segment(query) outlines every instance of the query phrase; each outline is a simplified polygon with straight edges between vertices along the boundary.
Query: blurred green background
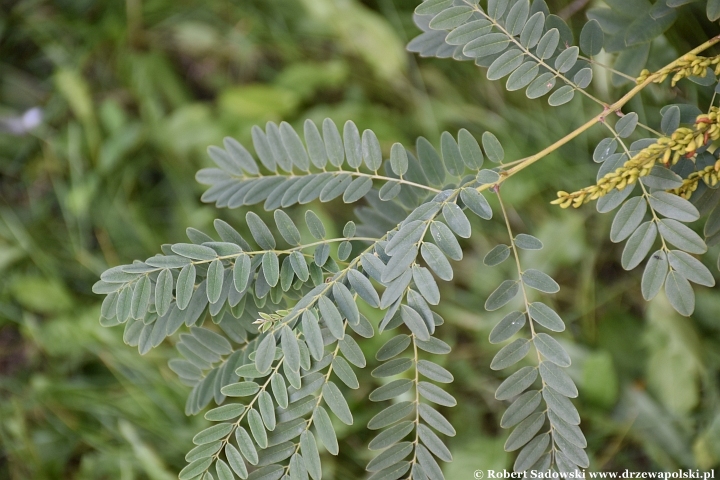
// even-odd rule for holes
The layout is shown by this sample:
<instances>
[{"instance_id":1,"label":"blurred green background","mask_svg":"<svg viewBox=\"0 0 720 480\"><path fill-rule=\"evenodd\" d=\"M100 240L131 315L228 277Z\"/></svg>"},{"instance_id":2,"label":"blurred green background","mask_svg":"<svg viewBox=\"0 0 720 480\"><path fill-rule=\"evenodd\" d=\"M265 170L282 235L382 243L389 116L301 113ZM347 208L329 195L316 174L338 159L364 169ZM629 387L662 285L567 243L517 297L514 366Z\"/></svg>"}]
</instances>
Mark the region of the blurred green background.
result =
<instances>
[{"instance_id":1,"label":"blurred green background","mask_svg":"<svg viewBox=\"0 0 720 480\"><path fill-rule=\"evenodd\" d=\"M581 98L555 110L485 80L484 73L469 63L412 57L403 47L417 32L411 17L416 0L0 0L0 118L16 117L34 106L44 110L43 124L25 134L0 133L0 479L172 479L182 467L193 435L208 423L200 417L186 418L182 410L188 391L166 365L174 355L170 341L143 357L122 342L122 329L103 329L98 322L100 300L89 289L105 268L153 255L162 243L183 241L185 226L211 231L212 219L222 217L241 230L245 211L219 211L198 201L203 188L193 180L196 169L210 165L204 149L229 134L248 144L252 124L286 120L297 126L306 118L353 119L361 129L373 128L387 151L394 140L411 146L419 134L436 143L442 130L492 131L503 141L509 161L531 154L578 126L598 108ZM561 337L574 359L571 373L582 391L578 402L594 470L651 470L690 467L709 469L720 465L720 297L715 289L697 288L698 307L692 320L676 316L661 297L646 305L639 292L639 272L624 273L618 264L621 248L607 240L611 216L599 216L592 206L565 212L549 205L556 189L571 189L593 181L596 169L588 154L604 132L600 129L589 132L503 186L515 230L540 236L547 249L524 254L523 263L551 272L564 287L553 301L570 326ZM455 347L446 364L457 378L451 388L460 405L446 412L459 432L449 443L456 461L445 468L449 480L471 478L473 470L510 467L513 459L502 448L507 433L497 427L505 406L492 395L501 379L487 367L498 346L488 345L487 334L502 313L486 314L481 308L488 293L514 271L483 267L483 254L505 238L504 225L497 219L477 226L452 284L444 284L440 312L447 321L438 334ZM357 425L339 430L341 454L324 458L328 478L359 478L369 456L365 422L381 408L365 401L372 386L372 361L361 375L362 388L350 397ZM672 29L652 45L659 65L702 42L710 35L702 8L689 6ZM659 105L681 101L708 103L704 92L655 86L631 105L646 123L657 126ZM340 229L353 213L343 203L313 206ZM600 70L594 86L605 101L620 96ZM567 20L577 32L585 20L582 7ZM383 339L377 338L362 344L369 359ZM560 12L570 1L548 1L552 11ZM709 266L717 257L717 246L705 258Z\"/></svg>"}]
</instances>

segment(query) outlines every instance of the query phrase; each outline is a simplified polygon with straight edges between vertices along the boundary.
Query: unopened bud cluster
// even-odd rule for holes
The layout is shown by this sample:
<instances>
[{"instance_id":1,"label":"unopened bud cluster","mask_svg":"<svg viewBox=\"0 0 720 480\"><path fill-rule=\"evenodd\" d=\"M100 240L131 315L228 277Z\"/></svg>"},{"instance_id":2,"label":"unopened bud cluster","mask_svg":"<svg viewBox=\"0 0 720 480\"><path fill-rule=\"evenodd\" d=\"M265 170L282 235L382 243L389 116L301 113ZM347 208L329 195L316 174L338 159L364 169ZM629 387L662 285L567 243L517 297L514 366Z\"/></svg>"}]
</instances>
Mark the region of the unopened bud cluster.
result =
<instances>
[{"instance_id":1,"label":"unopened bud cluster","mask_svg":"<svg viewBox=\"0 0 720 480\"><path fill-rule=\"evenodd\" d=\"M576 208L587 202L598 199L615 189L622 190L628 185L635 183L638 179L649 174L654 165L659 162L668 167L675 164L683 157L690 158L694 157L697 149L702 147L709 142L720 138L720 110L716 107L712 107L709 113L698 116L692 127L680 127L669 136L663 136L658 138L657 142L641 150L616 170L605 175L596 184L572 193L561 191L557 193L558 198L550 203L566 208L572 206Z\"/></svg>"},{"instance_id":2,"label":"unopened bud cluster","mask_svg":"<svg viewBox=\"0 0 720 480\"><path fill-rule=\"evenodd\" d=\"M700 180L704 181L709 187L716 187L720 181L720 159L714 165L710 165L699 171L693 172L684 180L682 185L676 189L669 190L670 192L688 200L692 194L698 187Z\"/></svg>"},{"instance_id":3,"label":"unopened bud cluster","mask_svg":"<svg viewBox=\"0 0 720 480\"><path fill-rule=\"evenodd\" d=\"M682 57L670 67L666 67L655 73L658 75L653 81L655 83L660 83L666 79L670 74L674 74L671 80L671 86L675 86L678 81L691 76L704 77L707 75L707 68L713 68L715 75L720 75L720 56L710 57L704 57L693 54L687 54ZM651 74L650 70L644 69L636 80L637 83L643 83Z\"/></svg>"}]
</instances>

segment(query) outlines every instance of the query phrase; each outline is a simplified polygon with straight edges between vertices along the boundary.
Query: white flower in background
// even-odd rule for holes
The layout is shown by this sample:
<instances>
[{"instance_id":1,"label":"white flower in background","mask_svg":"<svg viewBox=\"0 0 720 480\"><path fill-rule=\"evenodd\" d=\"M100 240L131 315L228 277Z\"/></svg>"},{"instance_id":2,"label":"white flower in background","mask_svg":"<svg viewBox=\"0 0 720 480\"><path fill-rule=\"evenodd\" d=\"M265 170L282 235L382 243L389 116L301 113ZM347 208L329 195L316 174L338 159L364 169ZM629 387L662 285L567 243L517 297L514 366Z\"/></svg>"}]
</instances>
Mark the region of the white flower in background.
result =
<instances>
[{"instance_id":1,"label":"white flower in background","mask_svg":"<svg viewBox=\"0 0 720 480\"><path fill-rule=\"evenodd\" d=\"M13 116L0 118L0 132L6 132L18 136L26 134L40 125L43 119L43 110L38 107L33 107L20 116Z\"/></svg>"}]
</instances>

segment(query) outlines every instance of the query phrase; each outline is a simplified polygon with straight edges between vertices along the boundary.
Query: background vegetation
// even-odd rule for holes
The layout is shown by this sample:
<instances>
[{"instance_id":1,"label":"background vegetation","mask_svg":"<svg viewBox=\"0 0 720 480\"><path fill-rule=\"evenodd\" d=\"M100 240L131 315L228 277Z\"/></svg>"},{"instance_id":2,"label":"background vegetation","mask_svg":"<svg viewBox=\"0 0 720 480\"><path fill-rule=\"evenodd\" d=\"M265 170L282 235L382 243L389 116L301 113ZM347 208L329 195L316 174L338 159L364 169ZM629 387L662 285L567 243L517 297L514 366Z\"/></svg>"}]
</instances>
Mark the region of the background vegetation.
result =
<instances>
[{"instance_id":1,"label":"background vegetation","mask_svg":"<svg viewBox=\"0 0 720 480\"><path fill-rule=\"evenodd\" d=\"M174 351L168 344L142 357L122 343L122 329L103 329L98 322L100 299L89 291L103 269L156 253L163 242L182 242L186 225L208 230L217 215L242 230L244 210L219 211L198 201L203 188L192 179L197 168L210 165L204 149L229 134L247 143L252 124L285 119L297 127L306 118L353 119L361 129L372 128L386 148L396 140L410 146L419 134L437 142L443 130L493 131L506 147L506 159L522 158L561 137L597 109L580 98L553 111L488 81L473 64L421 59L405 53L404 46L417 32L410 15L417 2L408 0L125 0L0 0L0 115L12 118L37 105L44 109L43 125L25 135L0 134L0 479L171 479L182 466L193 435L207 423L202 417L186 418L182 410L188 390L166 366ZM619 267L620 247L607 240L611 216L599 216L591 206L569 211L548 206L556 190L591 184L596 170L590 159L592 145L606 132L595 129L520 175L503 190L515 228L543 239L547 248L526 262L551 273L563 286L555 304L570 326L563 339L574 360L571 374L581 390L579 405L593 470L709 469L720 465L720 296L715 289L697 288L697 311L691 320L675 315L662 295L646 305L639 292L639 270L628 274ZM492 395L501 380L487 367L497 348L486 341L498 314L483 313L482 305L493 286L511 273L482 266L482 256L506 235L501 219L477 225L452 284L444 284L439 312L446 320L439 336L454 346L447 366L457 378L451 389L460 404L448 413L459 434L450 443L455 461L446 468L447 479L471 478L473 470L510 467L511 459L502 449L507 432L496 428L504 408ZM364 423L380 409L363 401L372 387L370 364L350 402L357 424L339 429L341 456L324 458L326 469L339 479L359 478L369 455ZM670 60L719 32L706 21L703 7L685 6L675 26L651 46ZM628 106L650 125L659 125L658 105L699 99L692 86L672 89L654 86ZM584 23L584 2L548 1L576 27ZM341 203L314 205L340 228L353 214ZM599 70L595 85L610 100L623 90ZM381 336L363 344L369 359L383 341ZM705 258L718 258L716 246Z\"/></svg>"}]
</instances>

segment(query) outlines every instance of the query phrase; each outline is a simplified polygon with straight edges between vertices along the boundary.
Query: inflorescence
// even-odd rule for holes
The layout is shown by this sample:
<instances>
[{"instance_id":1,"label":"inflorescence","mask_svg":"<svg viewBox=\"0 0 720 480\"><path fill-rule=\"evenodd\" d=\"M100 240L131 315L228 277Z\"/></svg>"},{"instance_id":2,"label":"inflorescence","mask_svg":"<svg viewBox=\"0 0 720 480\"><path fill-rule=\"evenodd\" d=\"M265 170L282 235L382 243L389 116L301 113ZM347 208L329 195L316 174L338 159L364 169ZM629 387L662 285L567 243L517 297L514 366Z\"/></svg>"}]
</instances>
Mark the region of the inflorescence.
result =
<instances>
[{"instance_id":1,"label":"inflorescence","mask_svg":"<svg viewBox=\"0 0 720 480\"><path fill-rule=\"evenodd\" d=\"M697 150L720 137L720 109L712 107L709 112L698 116L694 124L690 127L680 127L669 136L663 136L658 138L657 142L641 150L620 167L601 178L596 184L572 193L561 191L557 193L558 198L550 203L566 208L572 206L576 208L587 202L598 199L615 189L620 190L635 182L640 178L649 174L654 165L659 162L668 167L675 164L682 158L693 158ZM695 173L694 188L689 181L677 189L689 196L697 187L697 181L701 178L713 186L713 177L716 184L718 163L713 166L714 172L703 170Z\"/></svg>"},{"instance_id":2,"label":"inflorescence","mask_svg":"<svg viewBox=\"0 0 720 480\"><path fill-rule=\"evenodd\" d=\"M720 55L712 57L704 57L693 54L686 54L670 67L666 67L656 72L657 76L652 83L662 83L670 74L674 73L671 82L671 86L675 86L678 81L691 76L704 77L707 75L708 68L714 69L715 75L720 75ZM650 70L644 69L636 80L638 84L644 82L651 74Z\"/></svg>"}]
</instances>

